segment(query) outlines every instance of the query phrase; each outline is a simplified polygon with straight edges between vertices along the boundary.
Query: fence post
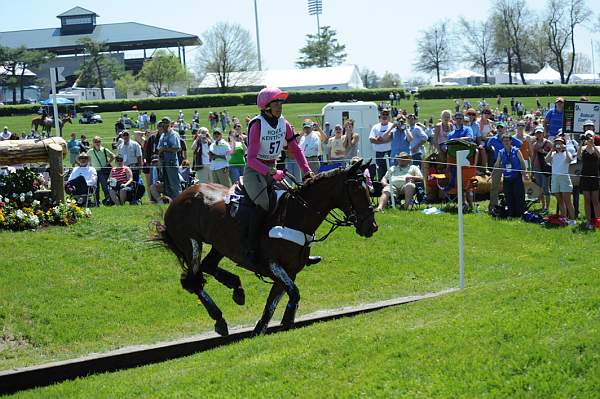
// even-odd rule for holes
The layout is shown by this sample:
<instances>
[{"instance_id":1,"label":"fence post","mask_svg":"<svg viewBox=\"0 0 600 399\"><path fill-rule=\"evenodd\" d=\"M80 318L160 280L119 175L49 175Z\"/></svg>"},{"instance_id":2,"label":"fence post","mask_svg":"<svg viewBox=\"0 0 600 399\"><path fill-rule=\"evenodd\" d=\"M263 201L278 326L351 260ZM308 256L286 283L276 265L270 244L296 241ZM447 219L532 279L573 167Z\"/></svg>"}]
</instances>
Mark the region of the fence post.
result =
<instances>
[{"instance_id":1,"label":"fence post","mask_svg":"<svg viewBox=\"0 0 600 399\"><path fill-rule=\"evenodd\" d=\"M50 168L51 192L52 198L57 202L64 202L65 197L63 176L64 178L63 159L63 149L61 145L57 144L48 144L48 156Z\"/></svg>"}]
</instances>

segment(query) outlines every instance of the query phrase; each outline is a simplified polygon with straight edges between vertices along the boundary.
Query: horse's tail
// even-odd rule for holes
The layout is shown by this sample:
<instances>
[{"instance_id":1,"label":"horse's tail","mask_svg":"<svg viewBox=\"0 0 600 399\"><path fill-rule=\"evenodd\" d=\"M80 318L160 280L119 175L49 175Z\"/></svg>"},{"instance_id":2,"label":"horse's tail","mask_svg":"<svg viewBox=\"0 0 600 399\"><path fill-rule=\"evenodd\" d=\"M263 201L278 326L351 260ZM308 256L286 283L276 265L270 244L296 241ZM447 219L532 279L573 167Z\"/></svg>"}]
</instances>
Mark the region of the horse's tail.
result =
<instances>
[{"instance_id":1,"label":"horse's tail","mask_svg":"<svg viewBox=\"0 0 600 399\"><path fill-rule=\"evenodd\" d=\"M188 271L188 267L185 261L185 255L182 251L176 244L169 232L166 225L157 220L151 222L151 234L150 241L156 243L161 246L165 247L171 250L176 256L178 260L183 271L186 272Z\"/></svg>"}]
</instances>

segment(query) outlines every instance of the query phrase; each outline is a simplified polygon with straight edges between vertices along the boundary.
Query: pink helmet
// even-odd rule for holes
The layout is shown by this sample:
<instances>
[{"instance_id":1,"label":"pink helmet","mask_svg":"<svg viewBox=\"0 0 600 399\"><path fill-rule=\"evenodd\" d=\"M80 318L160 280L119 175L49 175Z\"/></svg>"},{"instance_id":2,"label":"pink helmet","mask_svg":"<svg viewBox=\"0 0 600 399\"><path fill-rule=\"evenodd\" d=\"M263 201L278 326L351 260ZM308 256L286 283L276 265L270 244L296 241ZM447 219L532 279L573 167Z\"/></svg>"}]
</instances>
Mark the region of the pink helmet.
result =
<instances>
[{"instance_id":1,"label":"pink helmet","mask_svg":"<svg viewBox=\"0 0 600 399\"><path fill-rule=\"evenodd\" d=\"M271 101L280 100L286 100L288 96L288 93L278 88L274 87L265 87L258 93L257 100L257 105L261 110L266 108Z\"/></svg>"}]
</instances>

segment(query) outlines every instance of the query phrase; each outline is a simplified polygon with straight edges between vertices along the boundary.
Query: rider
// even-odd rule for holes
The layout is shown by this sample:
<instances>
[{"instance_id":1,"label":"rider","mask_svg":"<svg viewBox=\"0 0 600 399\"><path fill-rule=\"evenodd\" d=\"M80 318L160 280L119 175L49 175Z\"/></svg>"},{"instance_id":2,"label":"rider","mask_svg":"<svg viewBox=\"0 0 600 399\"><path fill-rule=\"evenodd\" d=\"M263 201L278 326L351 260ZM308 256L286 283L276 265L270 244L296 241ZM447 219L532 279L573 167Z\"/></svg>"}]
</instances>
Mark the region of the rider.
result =
<instances>
[{"instance_id":1,"label":"rider","mask_svg":"<svg viewBox=\"0 0 600 399\"><path fill-rule=\"evenodd\" d=\"M259 249L261 231L265 217L275 204L271 204L271 193L274 182L283 180L285 176L284 171L276 169L276 161L280 156L285 147L291 152L303 173L305 178L314 176L304 155L295 138L293 129L289 123L282 115L282 103L288 98L288 93L273 87L266 87L260 91L257 97L257 104L261 113L249 122L248 137L247 164L243 175L245 188L251 200L257 205L255 211L251 215L248 231L248 252L244 263L248 265L255 265L258 260L257 253Z\"/></svg>"}]
</instances>

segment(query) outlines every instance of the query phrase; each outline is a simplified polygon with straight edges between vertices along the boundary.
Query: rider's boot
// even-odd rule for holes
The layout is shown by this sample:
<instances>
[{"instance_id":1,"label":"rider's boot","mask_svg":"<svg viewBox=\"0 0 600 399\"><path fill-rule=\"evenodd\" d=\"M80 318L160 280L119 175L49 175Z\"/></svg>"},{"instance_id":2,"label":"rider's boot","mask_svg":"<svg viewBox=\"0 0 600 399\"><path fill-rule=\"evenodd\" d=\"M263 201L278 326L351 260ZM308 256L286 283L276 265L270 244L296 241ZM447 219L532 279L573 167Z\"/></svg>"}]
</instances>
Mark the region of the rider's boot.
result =
<instances>
[{"instance_id":1,"label":"rider's boot","mask_svg":"<svg viewBox=\"0 0 600 399\"><path fill-rule=\"evenodd\" d=\"M306 266L310 266L313 265L320 263L322 259L321 256L309 256L306 262Z\"/></svg>"},{"instance_id":2,"label":"rider's boot","mask_svg":"<svg viewBox=\"0 0 600 399\"><path fill-rule=\"evenodd\" d=\"M264 222L267 213L261 206L256 206L251 215L249 221L247 243L248 247L246 256L242 265L249 267L257 267L260 260L259 254L260 250L260 239L263 232Z\"/></svg>"}]
</instances>

